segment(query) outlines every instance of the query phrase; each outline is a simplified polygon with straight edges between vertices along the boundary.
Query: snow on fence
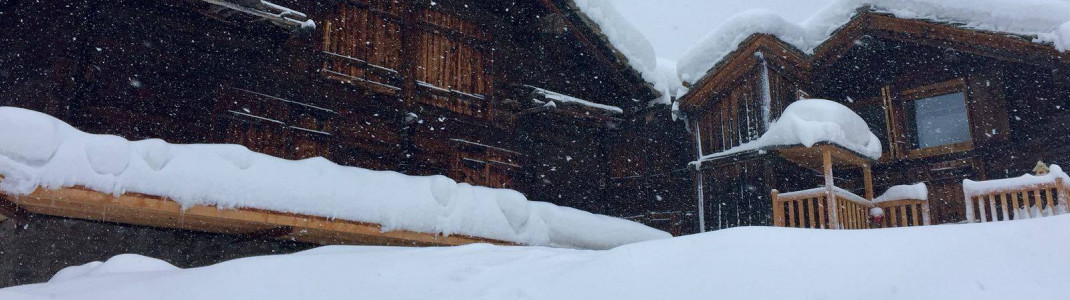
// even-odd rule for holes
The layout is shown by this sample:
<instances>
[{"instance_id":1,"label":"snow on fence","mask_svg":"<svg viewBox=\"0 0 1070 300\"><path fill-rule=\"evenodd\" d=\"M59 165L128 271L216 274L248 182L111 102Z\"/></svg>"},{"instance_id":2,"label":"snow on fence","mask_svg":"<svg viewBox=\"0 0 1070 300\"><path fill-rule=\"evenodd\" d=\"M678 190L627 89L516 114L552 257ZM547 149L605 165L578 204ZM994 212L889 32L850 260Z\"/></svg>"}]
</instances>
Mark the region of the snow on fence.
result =
<instances>
[{"instance_id":1,"label":"snow on fence","mask_svg":"<svg viewBox=\"0 0 1070 300\"><path fill-rule=\"evenodd\" d=\"M879 223L871 227L886 228L931 225L928 200L924 195L926 190L923 184L908 186L898 186L890 188L888 192L873 201L867 200L846 190L833 187L832 191L836 202L828 202L828 190L824 187L801 191L780 194L776 189L772 191L774 225L780 227L827 229L864 229L871 228L869 217L874 214L884 216ZM830 216L826 208L829 204L837 207L835 218ZM905 188L911 188L922 193L896 193ZM829 219L836 219L836 224L830 223Z\"/></svg>"},{"instance_id":2,"label":"snow on fence","mask_svg":"<svg viewBox=\"0 0 1070 300\"><path fill-rule=\"evenodd\" d=\"M963 185L966 204L966 214L968 222L984 222L1026 219L1063 214L1067 212L1068 183L1070 179L1061 169L1058 165L1051 165L1050 173L1042 175L1024 175L1020 177L985 181L964 180Z\"/></svg>"},{"instance_id":3,"label":"snow on fence","mask_svg":"<svg viewBox=\"0 0 1070 300\"><path fill-rule=\"evenodd\" d=\"M931 225L930 214L930 208L928 200L928 191L924 182L912 185L904 185L894 186L888 189L885 193L873 200L875 205L880 208L879 213L883 215L880 226L884 228Z\"/></svg>"},{"instance_id":4,"label":"snow on fence","mask_svg":"<svg viewBox=\"0 0 1070 300\"><path fill-rule=\"evenodd\" d=\"M831 229L863 229L868 228L869 209L874 207L873 203L848 191L838 188L832 188L833 201L829 201L828 190L824 187L807 190L780 194L776 189L772 191L774 225L780 227ZM837 208L834 212L827 209L830 205Z\"/></svg>"}]
</instances>

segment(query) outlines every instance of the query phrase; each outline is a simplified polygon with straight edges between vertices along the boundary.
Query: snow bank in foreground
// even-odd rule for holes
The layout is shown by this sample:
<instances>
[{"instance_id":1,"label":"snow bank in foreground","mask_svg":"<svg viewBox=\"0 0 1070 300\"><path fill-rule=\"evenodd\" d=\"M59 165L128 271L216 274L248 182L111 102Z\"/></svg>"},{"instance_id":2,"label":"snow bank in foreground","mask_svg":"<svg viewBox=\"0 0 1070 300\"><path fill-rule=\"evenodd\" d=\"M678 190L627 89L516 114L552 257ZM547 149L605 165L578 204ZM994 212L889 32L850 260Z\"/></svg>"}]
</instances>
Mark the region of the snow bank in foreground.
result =
<instances>
[{"instance_id":1,"label":"snow bank in foreground","mask_svg":"<svg viewBox=\"0 0 1070 300\"><path fill-rule=\"evenodd\" d=\"M37 187L58 188L80 185L96 191L115 194L132 192L169 197L185 206L207 205L225 208L245 207L381 224L384 231L401 230L441 234L459 234L528 244L603 249L629 243L669 237L667 233L636 223L545 203L528 201L523 194L510 190L485 188L456 182L444 176L416 177L398 173L340 166L320 157L297 161L286 160L250 151L240 145L173 145L157 139L130 142L118 136L86 134L48 115L13 107L0 107L0 174L7 178L0 182L0 191L16 194L29 194Z\"/></svg>"},{"instance_id":2,"label":"snow bank in foreground","mask_svg":"<svg viewBox=\"0 0 1070 300\"><path fill-rule=\"evenodd\" d=\"M836 30L847 23L857 12L857 8L869 6L879 12L890 13L900 18L921 19L952 23L968 28L1034 37L1035 42L1052 44L1061 51L1070 50L1070 2L1063 0L840 0L831 4L801 24L792 23L769 11L748 11L731 18L715 29L701 41L686 52L679 62L678 74L681 80L693 82L699 79L747 38L757 32L774 35L804 52L810 54Z\"/></svg>"},{"instance_id":3,"label":"snow bank in foreground","mask_svg":"<svg viewBox=\"0 0 1070 300\"><path fill-rule=\"evenodd\" d=\"M900 200L910 199L921 200L928 200L928 192L925 183L917 183L912 185L899 185L890 187L886 192L873 200L875 203L880 202Z\"/></svg>"},{"instance_id":4,"label":"snow bank in foreground","mask_svg":"<svg viewBox=\"0 0 1070 300\"><path fill-rule=\"evenodd\" d=\"M629 245L605 251L478 245L443 248L414 248L331 246L294 254L240 259L202 268L90 274L77 278L0 290L0 298L7 299L353 299L663 299L1067 299L1065 278L1070 277L1070 259L1061 253L1070 247L1070 215L1030 220L974 224L863 230L823 230L758 227L747 227Z\"/></svg>"},{"instance_id":5,"label":"snow bank in foreground","mask_svg":"<svg viewBox=\"0 0 1070 300\"><path fill-rule=\"evenodd\" d=\"M864 120L850 109L843 105L829 100L817 99L806 99L794 102L786 108L779 119L770 124L767 131L758 139L732 148L725 151L705 156L700 160L705 160L741 152L760 149L771 146L790 145L800 144L809 147L820 142L829 142L874 159L879 159L882 153L880 141L870 130Z\"/></svg>"}]
</instances>

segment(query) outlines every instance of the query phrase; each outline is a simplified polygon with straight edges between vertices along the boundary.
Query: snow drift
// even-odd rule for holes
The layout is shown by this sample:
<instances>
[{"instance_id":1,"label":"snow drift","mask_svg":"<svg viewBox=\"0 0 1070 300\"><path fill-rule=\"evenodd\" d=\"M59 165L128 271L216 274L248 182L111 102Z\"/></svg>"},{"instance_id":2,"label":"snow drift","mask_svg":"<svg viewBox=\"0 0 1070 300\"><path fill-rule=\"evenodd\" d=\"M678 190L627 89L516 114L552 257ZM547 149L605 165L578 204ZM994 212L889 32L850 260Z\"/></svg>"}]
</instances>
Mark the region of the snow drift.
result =
<instances>
[{"instance_id":1,"label":"snow drift","mask_svg":"<svg viewBox=\"0 0 1070 300\"><path fill-rule=\"evenodd\" d=\"M0 289L1 299L184 299L520 299L1022 299L1066 299L1065 278L1070 277L1070 260L1061 252L1070 246L1070 215L1030 220L975 224L864 230L829 230L747 227L629 245L603 251L477 245L443 248L414 248L331 246L293 254L239 259L201 268L173 269L162 261L134 256L65 269L48 283Z\"/></svg>"},{"instance_id":2,"label":"snow drift","mask_svg":"<svg viewBox=\"0 0 1070 300\"><path fill-rule=\"evenodd\" d=\"M667 233L633 222L540 202L532 202L516 191L475 186L456 182L444 176L416 177L398 173L340 166L320 157L296 161L286 160L254 152L240 145L174 145L158 139L130 141L117 136L88 134L48 115L13 107L0 107L0 173L6 178L0 182L0 191L12 194L29 194L39 187L53 189L80 185L93 190L118 195L131 192L168 197L186 207L205 205L226 208L253 208L381 224L384 231L401 230L449 235L460 234L527 244L602 249L634 242L671 237Z\"/></svg>"},{"instance_id":3,"label":"snow drift","mask_svg":"<svg viewBox=\"0 0 1070 300\"><path fill-rule=\"evenodd\" d=\"M771 123L765 133L756 140L745 143L722 152L704 156L702 160L714 158L751 150L758 150L766 147L786 145L803 145L809 148L820 142L826 142L835 144L844 148L874 159L879 159L882 154L882 149L879 139L872 133L864 120L850 109L843 105L829 100L819 99L807 99L794 102L785 108L779 119Z\"/></svg>"},{"instance_id":4,"label":"snow drift","mask_svg":"<svg viewBox=\"0 0 1070 300\"><path fill-rule=\"evenodd\" d=\"M757 33L771 34L806 53L810 54L838 29L850 21L858 13L857 8L868 6L879 12L892 14L900 18L929 20L954 24L965 28L1033 37L1034 42L1051 44L1060 51L1070 50L1070 2L1063 0L839 0L829 5L802 23L792 23L772 12L761 10L747 11L727 20L685 53L678 63L678 74L681 80L693 82L699 79L750 36Z\"/></svg>"}]
</instances>

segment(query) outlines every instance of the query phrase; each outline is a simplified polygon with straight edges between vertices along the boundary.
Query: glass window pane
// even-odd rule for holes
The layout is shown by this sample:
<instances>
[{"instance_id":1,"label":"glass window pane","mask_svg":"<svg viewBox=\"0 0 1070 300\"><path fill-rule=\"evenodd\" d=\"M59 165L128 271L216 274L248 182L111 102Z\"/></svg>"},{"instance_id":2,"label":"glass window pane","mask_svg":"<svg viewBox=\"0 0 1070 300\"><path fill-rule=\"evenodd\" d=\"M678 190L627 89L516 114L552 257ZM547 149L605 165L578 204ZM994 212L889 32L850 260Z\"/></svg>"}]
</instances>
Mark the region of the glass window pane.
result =
<instances>
[{"instance_id":1,"label":"glass window pane","mask_svg":"<svg viewBox=\"0 0 1070 300\"><path fill-rule=\"evenodd\" d=\"M915 145L919 148L933 147L970 141L970 129L964 94L960 92L913 101L913 114Z\"/></svg>"}]
</instances>

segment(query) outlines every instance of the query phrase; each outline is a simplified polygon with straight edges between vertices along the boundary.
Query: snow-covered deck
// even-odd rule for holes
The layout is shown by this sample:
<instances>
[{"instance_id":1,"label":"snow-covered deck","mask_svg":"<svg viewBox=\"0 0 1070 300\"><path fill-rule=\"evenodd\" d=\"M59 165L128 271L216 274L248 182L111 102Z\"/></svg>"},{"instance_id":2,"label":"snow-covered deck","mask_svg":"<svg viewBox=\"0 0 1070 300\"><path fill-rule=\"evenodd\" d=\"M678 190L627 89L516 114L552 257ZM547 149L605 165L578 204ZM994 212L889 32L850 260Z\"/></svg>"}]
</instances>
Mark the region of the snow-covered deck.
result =
<instances>
[{"instance_id":1,"label":"snow-covered deck","mask_svg":"<svg viewBox=\"0 0 1070 300\"><path fill-rule=\"evenodd\" d=\"M12 107L0 107L0 191L6 200L30 212L78 218L228 233L261 234L266 230L275 235L319 243L397 244L398 239L413 244L460 244L480 241L595 249L606 249L629 243L671 237L667 233L633 222L528 199L517 191L482 187L456 182L444 176L410 176L398 173L341 166L320 157L294 161L253 152L239 145L171 144L158 139L130 141L118 136L87 134L45 114Z\"/></svg>"}]
</instances>

